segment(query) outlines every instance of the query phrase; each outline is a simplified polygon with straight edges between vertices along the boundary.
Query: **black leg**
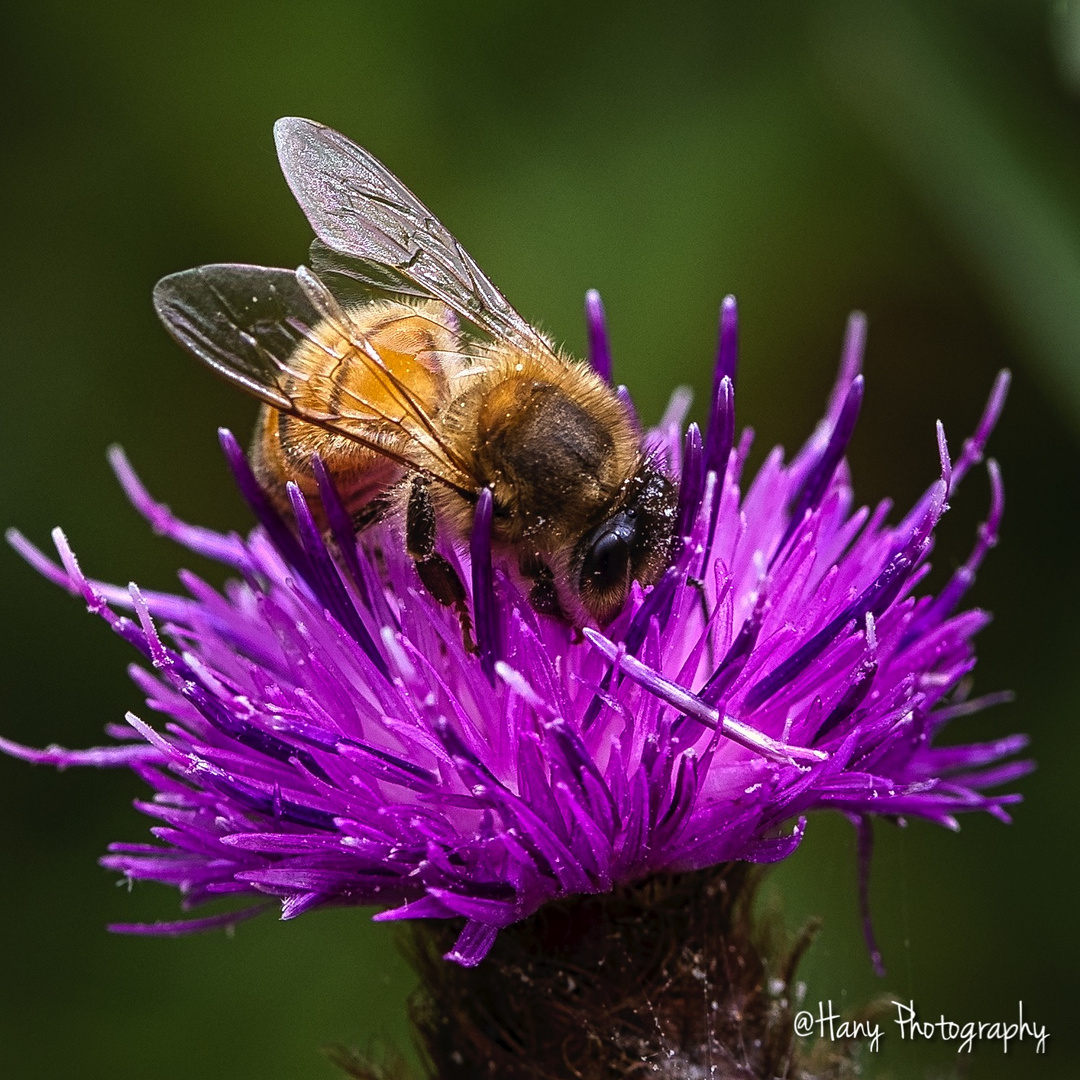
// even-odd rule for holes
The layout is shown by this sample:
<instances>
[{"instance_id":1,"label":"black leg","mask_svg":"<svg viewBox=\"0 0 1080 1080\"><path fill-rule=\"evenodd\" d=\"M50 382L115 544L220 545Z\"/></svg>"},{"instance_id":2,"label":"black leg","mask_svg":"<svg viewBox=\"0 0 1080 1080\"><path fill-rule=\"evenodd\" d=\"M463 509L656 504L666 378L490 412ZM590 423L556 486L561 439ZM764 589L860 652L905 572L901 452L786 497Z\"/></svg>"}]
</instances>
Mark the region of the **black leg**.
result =
<instances>
[{"instance_id":1,"label":"black leg","mask_svg":"<svg viewBox=\"0 0 1080 1080\"><path fill-rule=\"evenodd\" d=\"M568 621L560 603L555 585L553 572L538 554L523 554L519 560L519 569L522 575L533 583L529 592L529 604L537 613Z\"/></svg>"},{"instance_id":2,"label":"black leg","mask_svg":"<svg viewBox=\"0 0 1080 1080\"><path fill-rule=\"evenodd\" d=\"M467 651L476 652L477 648L472 636L472 624L464 587L458 574L447 560L435 551L436 529L437 524L427 480L417 476L412 481L406 515L406 545L408 554L413 558L420 578L428 592L442 605L455 608L461 624L464 644Z\"/></svg>"},{"instance_id":3,"label":"black leg","mask_svg":"<svg viewBox=\"0 0 1080 1080\"><path fill-rule=\"evenodd\" d=\"M687 582L698 594L704 625L709 626L712 616L705 589L705 581L691 576L687 578ZM716 665L713 635L710 631L708 642L709 666L714 669Z\"/></svg>"}]
</instances>

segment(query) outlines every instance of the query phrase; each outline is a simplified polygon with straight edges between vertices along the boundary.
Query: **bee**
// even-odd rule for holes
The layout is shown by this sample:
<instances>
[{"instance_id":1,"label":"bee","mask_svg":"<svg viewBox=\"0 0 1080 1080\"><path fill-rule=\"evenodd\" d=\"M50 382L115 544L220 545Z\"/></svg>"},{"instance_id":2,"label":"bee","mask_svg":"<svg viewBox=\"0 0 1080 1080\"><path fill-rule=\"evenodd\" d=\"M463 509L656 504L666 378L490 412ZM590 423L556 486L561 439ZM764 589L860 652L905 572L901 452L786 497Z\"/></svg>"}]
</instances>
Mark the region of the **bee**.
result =
<instances>
[{"instance_id":1,"label":"bee","mask_svg":"<svg viewBox=\"0 0 1080 1080\"><path fill-rule=\"evenodd\" d=\"M610 623L624 604L632 580L652 585L666 567L676 518L677 488L643 447L635 419L613 389L587 366L566 356L516 312L447 229L374 156L326 126L296 117L275 124L276 146L286 179L316 234L309 267L290 270L235 264L208 265L165 277L154 289L155 308L172 336L205 364L263 402L252 453L256 473L272 500L288 512L287 485L291 480L310 498L318 491L312 464L316 453L334 480L358 531L388 513L403 516L405 546L425 586L437 600L466 616L464 587L449 561L435 550L440 527L455 543L469 538L480 492L492 491L492 551L524 579L534 608L578 625Z\"/></svg>"}]
</instances>

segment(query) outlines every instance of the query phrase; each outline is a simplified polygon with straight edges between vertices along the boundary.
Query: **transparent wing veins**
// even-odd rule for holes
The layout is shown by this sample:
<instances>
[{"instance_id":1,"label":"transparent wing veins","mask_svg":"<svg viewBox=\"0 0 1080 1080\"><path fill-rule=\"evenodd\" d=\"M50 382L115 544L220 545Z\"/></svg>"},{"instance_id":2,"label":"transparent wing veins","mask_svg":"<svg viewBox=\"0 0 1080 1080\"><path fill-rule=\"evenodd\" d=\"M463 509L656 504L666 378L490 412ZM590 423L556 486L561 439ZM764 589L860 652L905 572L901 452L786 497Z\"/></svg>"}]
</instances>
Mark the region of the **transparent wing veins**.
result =
<instances>
[{"instance_id":1,"label":"transparent wing veins","mask_svg":"<svg viewBox=\"0 0 1080 1080\"><path fill-rule=\"evenodd\" d=\"M379 419L392 425L409 439L424 445L416 428L421 428L430 442L424 447L428 452L444 459L463 475L468 475L468 466L440 434L427 410L410 389L387 365L371 341L359 332L355 324L330 291L307 267L300 267L296 272L296 279L312 304L353 350L350 356L360 353L370 361L368 369L378 380L381 385L412 419L412 426L383 413L379 413ZM337 362L344 362L347 355L334 352L318 337L310 335L308 339L314 342ZM356 401L361 408L372 409L371 403L359 397L346 386L341 386L341 392ZM335 418L328 413L327 422Z\"/></svg>"},{"instance_id":2,"label":"transparent wing veins","mask_svg":"<svg viewBox=\"0 0 1080 1080\"><path fill-rule=\"evenodd\" d=\"M292 117L280 119L274 127L279 157L287 181L320 240L336 254L401 275L425 294L443 301L470 322L497 339L529 352L551 352L549 344L510 304L448 230L391 172L369 153L331 129L308 120ZM327 268L375 284L386 281L386 273L366 274L362 268L342 264Z\"/></svg>"},{"instance_id":3,"label":"transparent wing veins","mask_svg":"<svg viewBox=\"0 0 1080 1080\"><path fill-rule=\"evenodd\" d=\"M473 499L478 487L460 460L439 435L422 403L385 363L319 279L307 268L296 271L235 264L216 264L177 273L162 279L154 289L154 306L167 329L177 341L218 374L280 411L348 438L414 472L420 472ZM354 409L322 410L291 393L284 378L307 383L311 372L291 362L303 341L313 343L338 362L359 357L401 408L405 418L395 417L341 386L342 395L355 403ZM373 421L389 425L425 451L424 460L385 446L367 433ZM340 336L354 348L350 354L336 352L311 328L328 319Z\"/></svg>"}]
</instances>

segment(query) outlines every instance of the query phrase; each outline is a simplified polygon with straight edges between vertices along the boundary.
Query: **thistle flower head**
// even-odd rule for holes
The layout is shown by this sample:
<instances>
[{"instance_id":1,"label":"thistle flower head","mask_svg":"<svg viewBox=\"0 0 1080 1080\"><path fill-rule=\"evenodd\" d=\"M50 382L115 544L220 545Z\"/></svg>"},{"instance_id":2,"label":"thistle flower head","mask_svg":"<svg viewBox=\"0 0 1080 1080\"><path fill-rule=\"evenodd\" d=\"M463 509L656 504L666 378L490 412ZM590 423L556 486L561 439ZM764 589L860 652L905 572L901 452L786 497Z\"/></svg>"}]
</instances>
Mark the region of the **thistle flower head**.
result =
<instances>
[{"instance_id":1,"label":"thistle flower head","mask_svg":"<svg viewBox=\"0 0 1080 1080\"><path fill-rule=\"evenodd\" d=\"M61 532L54 533L58 564L14 532L10 542L46 576L79 597L143 656L131 674L160 720L130 715L107 748L34 750L0 739L5 751L35 762L130 767L153 791L137 807L154 820L155 844L114 844L102 863L128 877L175 884L189 909L227 893L278 898L284 919L326 904L378 904L378 919L464 919L449 959L478 964L502 929L557 897L602 893L658 872L695 870L731 860L774 862L796 850L811 810L838 809L856 822L868 858L870 815L916 816L954 828L958 811L984 810L1003 820L1016 796L983 793L1028 771L1026 761L1003 762L1026 744L1020 736L977 745L939 746L946 722L996 699L962 700L984 612L958 608L998 530L1004 502L999 471L990 461L991 507L971 555L936 596L921 589L936 525L965 473L979 461L1006 394L1007 376L999 377L979 426L954 462L939 426L940 475L897 524L888 524L889 506L857 508L844 455L862 400L863 320L853 317L825 419L790 462L774 449L748 486L742 482L751 433L734 438L736 312L725 300L708 427L682 429L687 400L680 394L645 445L681 486L671 565L653 588L633 587L624 609L608 627L579 630L533 611L514 578L492 560L490 496L480 498L469 550L440 547L468 585L478 650L467 650L456 616L424 591L393 519L355 536L330 476L316 460L321 507L291 490L295 522L286 522L263 495L236 440L222 432L224 454L259 523L246 539L184 524L148 495L119 449L110 459L130 499L158 532L227 566L236 576L221 592L184 570L178 595L117 588L85 577ZM593 366L611 371L600 300L591 293L587 305ZM237 921L261 905L220 916L119 929L166 934Z\"/></svg>"}]
</instances>

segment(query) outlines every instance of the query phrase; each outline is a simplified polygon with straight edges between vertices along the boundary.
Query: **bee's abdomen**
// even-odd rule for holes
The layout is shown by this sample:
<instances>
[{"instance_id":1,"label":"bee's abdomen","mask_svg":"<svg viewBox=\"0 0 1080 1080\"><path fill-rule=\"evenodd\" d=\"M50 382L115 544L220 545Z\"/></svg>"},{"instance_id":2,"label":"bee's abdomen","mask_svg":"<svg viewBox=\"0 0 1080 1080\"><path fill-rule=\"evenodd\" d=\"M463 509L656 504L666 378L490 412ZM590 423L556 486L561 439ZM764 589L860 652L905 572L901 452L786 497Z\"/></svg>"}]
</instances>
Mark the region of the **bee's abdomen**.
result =
<instances>
[{"instance_id":1,"label":"bee's abdomen","mask_svg":"<svg viewBox=\"0 0 1080 1080\"><path fill-rule=\"evenodd\" d=\"M252 447L252 465L261 485L280 511L291 516L291 505L287 491L288 482L294 482L304 495L317 520L322 522L321 500L313 468L313 456L317 453L330 473L346 509L354 515L367 503L380 494L400 477L401 469L390 459L348 438L303 421L268 406L263 406Z\"/></svg>"},{"instance_id":2,"label":"bee's abdomen","mask_svg":"<svg viewBox=\"0 0 1080 1080\"><path fill-rule=\"evenodd\" d=\"M296 483L318 516L318 489L313 470L313 455L318 454L335 483L347 509L354 513L400 478L407 438L402 432L414 413L434 414L445 393L445 380L437 356L456 347L457 335L447 323L444 306L434 303L408 305L387 301L349 308L345 325L327 320L312 327L288 361L294 375L281 386L299 414L326 423L313 423L266 405L261 414L253 449L253 463L261 483L281 510L290 512L287 483ZM373 362L361 341L377 353L379 362Z\"/></svg>"}]
</instances>

